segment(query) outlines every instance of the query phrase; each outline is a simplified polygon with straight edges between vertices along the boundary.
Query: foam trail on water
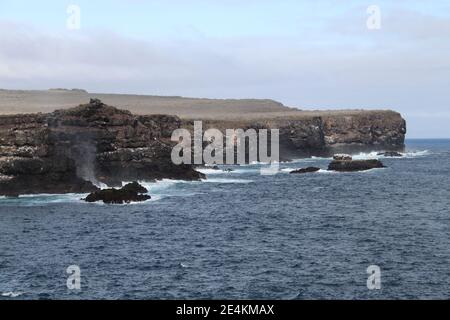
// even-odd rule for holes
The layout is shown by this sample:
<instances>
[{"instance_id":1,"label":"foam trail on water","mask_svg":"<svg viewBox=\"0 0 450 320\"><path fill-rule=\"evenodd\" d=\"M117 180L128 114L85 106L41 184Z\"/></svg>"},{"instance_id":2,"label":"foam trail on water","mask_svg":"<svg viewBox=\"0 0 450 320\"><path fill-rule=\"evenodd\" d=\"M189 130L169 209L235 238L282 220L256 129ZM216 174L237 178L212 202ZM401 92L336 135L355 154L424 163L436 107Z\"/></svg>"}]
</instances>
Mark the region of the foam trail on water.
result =
<instances>
[{"instance_id":1,"label":"foam trail on water","mask_svg":"<svg viewBox=\"0 0 450 320\"><path fill-rule=\"evenodd\" d=\"M185 186L186 187L197 185L203 183L200 181L190 181L180 180L164 179L153 182L140 182L140 184L146 188L150 192L148 193L152 198L148 201L153 202L158 201L164 198L169 197L186 197L201 194L198 192L186 190Z\"/></svg>"},{"instance_id":2,"label":"foam trail on water","mask_svg":"<svg viewBox=\"0 0 450 320\"><path fill-rule=\"evenodd\" d=\"M30 206L46 204L67 203L85 203L79 199L85 198L88 194L62 194L58 195L50 194L36 194L34 195L22 195L18 198L11 198L5 197L1 199L2 204L21 205L26 206Z\"/></svg>"},{"instance_id":3,"label":"foam trail on water","mask_svg":"<svg viewBox=\"0 0 450 320\"><path fill-rule=\"evenodd\" d=\"M340 172L334 171L332 171L321 169L316 173L325 174L336 174Z\"/></svg>"},{"instance_id":4,"label":"foam trail on water","mask_svg":"<svg viewBox=\"0 0 450 320\"><path fill-rule=\"evenodd\" d=\"M291 168L287 167L289 168L284 168L279 171L286 173L289 173L295 170L300 169L298 168Z\"/></svg>"},{"instance_id":5,"label":"foam trail on water","mask_svg":"<svg viewBox=\"0 0 450 320\"><path fill-rule=\"evenodd\" d=\"M395 157L387 157L378 153L382 153L380 152L361 153L356 155L353 155L353 159L355 160L359 160L380 159L393 159L412 158L421 157L425 156L429 154L429 150L423 150L421 151L409 151L402 153L398 152L403 156Z\"/></svg>"},{"instance_id":6,"label":"foam trail on water","mask_svg":"<svg viewBox=\"0 0 450 320\"><path fill-rule=\"evenodd\" d=\"M218 178L215 178L211 179L203 180L203 182L212 183L231 184L237 184L241 183L246 184L254 182L252 181L254 180L236 179Z\"/></svg>"},{"instance_id":7,"label":"foam trail on water","mask_svg":"<svg viewBox=\"0 0 450 320\"><path fill-rule=\"evenodd\" d=\"M190 184L201 183L198 181L190 181L180 180L166 179L162 179L164 180L159 180L155 182L139 182L141 185L148 189L150 193L152 192L156 192L160 191L165 190L178 184Z\"/></svg>"},{"instance_id":8,"label":"foam trail on water","mask_svg":"<svg viewBox=\"0 0 450 320\"><path fill-rule=\"evenodd\" d=\"M225 172L220 169L196 169L196 171L200 172L206 175L213 175L224 174Z\"/></svg>"},{"instance_id":9,"label":"foam trail on water","mask_svg":"<svg viewBox=\"0 0 450 320\"><path fill-rule=\"evenodd\" d=\"M429 150L411 150L403 153L399 152L403 157L387 157L378 154L383 152L381 151L375 151L366 153L362 152L358 154L353 154L352 157L355 160L383 159L396 159L409 158L422 157L430 154ZM309 158L292 159L291 163L305 163L317 161L332 161L334 157L319 157L313 156Z\"/></svg>"},{"instance_id":10,"label":"foam trail on water","mask_svg":"<svg viewBox=\"0 0 450 320\"><path fill-rule=\"evenodd\" d=\"M6 292L1 294L4 298L5 297L16 298L24 294L21 292Z\"/></svg>"},{"instance_id":11,"label":"foam trail on water","mask_svg":"<svg viewBox=\"0 0 450 320\"><path fill-rule=\"evenodd\" d=\"M424 150L422 151L409 151L403 154L407 158L422 157L430 154L429 150Z\"/></svg>"}]
</instances>

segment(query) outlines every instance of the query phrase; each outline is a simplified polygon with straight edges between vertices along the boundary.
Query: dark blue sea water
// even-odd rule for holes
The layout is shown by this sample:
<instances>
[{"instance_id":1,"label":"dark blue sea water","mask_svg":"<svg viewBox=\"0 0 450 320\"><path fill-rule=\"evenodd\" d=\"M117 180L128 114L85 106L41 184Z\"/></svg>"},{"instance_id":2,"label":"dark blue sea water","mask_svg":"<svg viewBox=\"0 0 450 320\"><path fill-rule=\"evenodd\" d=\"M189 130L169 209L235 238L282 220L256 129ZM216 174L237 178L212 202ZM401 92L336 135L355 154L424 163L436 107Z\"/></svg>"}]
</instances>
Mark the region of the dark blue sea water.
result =
<instances>
[{"instance_id":1,"label":"dark blue sea water","mask_svg":"<svg viewBox=\"0 0 450 320\"><path fill-rule=\"evenodd\" d=\"M208 182L192 182L166 181L147 185L154 200L145 203L122 206L87 204L78 200L83 195L37 196L15 199L0 199L0 299L180 299L185 298L282 299L369 299L450 298L450 141L440 140L408 141L408 152L404 158L382 159L388 168L359 173L328 173L324 171L305 175L289 175L290 169L314 165L326 169L330 159L307 159L282 165L282 172L274 176L260 176L260 165L243 166L230 173L208 171ZM77 264L81 270L81 291L71 291L66 286L66 267ZM381 290L368 290L366 270L371 264L381 267ZM374 155L360 155L365 159Z\"/></svg>"}]
</instances>

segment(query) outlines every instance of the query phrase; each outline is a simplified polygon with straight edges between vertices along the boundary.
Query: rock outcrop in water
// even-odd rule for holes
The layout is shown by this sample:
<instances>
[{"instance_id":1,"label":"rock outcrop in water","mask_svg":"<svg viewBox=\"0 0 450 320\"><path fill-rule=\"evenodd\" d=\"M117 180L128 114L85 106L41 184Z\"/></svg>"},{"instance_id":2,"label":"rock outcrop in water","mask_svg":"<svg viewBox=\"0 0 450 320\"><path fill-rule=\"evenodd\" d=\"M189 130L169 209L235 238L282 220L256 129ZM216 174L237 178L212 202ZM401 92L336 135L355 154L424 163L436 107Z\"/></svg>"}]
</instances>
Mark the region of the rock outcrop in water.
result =
<instances>
[{"instance_id":1,"label":"rock outcrop in water","mask_svg":"<svg viewBox=\"0 0 450 320\"><path fill-rule=\"evenodd\" d=\"M349 172L364 171L373 169L378 168L386 168L381 161L374 159L372 160L336 160L332 161L329 165L328 170L332 171Z\"/></svg>"},{"instance_id":2,"label":"rock outcrop in water","mask_svg":"<svg viewBox=\"0 0 450 320\"><path fill-rule=\"evenodd\" d=\"M120 186L122 181L151 180L167 178L189 180L197 180L205 177L188 165L175 166L171 160L172 143L170 139L172 131L180 126L181 122L179 118L165 115L135 116L129 112L105 105L101 101L94 99L90 103L71 109L55 111L49 114L39 114L0 116L0 195L12 196L22 194L49 193L53 194L72 193L85 193L97 191L96 183L103 183L109 186Z\"/></svg>"},{"instance_id":3,"label":"rock outcrop in water","mask_svg":"<svg viewBox=\"0 0 450 320\"><path fill-rule=\"evenodd\" d=\"M134 182L124 186L120 189L115 189L113 188L100 190L93 192L87 196L84 200L92 203L101 201L107 204L122 204L134 202L142 202L151 199L151 196L147 195L148 190L136 182Z\"/></svg>"},{"instance_id":4,"label":"rock outcrop in water","mask_svg":"<svg viewBox=\"0 0 450 320\"><path fill-rule=\"evenodd\" d=\"M316 167L306 167L308 168L303 168L291 171L290 174L299 174L312 173L320 171L320 168Z\"/></svg>"}]
</instances>

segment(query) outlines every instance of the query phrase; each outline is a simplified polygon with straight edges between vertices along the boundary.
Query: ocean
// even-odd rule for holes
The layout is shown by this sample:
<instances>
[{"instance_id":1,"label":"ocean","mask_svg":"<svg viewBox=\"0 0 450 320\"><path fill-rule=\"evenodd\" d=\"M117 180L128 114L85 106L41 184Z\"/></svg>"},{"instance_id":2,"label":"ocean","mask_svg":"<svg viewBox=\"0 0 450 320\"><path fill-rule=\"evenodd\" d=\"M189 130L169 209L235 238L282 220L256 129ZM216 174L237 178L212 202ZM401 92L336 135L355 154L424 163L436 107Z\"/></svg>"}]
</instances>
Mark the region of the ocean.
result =
<instances>
[{"instance_id":1,"label":"ocean","mask_svg":"<svg viewBox=\"0 0 450 320\"><path fill-rule=\"evenodd\" d=\"M147 202L127 205L86 204L79 199L86 195L45 195L27 196L16 199L0 198L0 299L435 299L449 299L450 285L450 140L408 140L404 158L380 158L388 168L356 173L332 173L325 170L304 175L291 175L288 171L307 166L316 166L326 169L331 159L317 158L303 159L281 164L281 172L272 176L260 175L261 164L235 167L233 172L203 170L208 179L202 182L164 181L146 184L153 199ZM79 266L81 289L68 290L66 269L72 265ZM381 290L369 290L367 267L375 265L380 268ZM362 159L377 157L374 153L355 156Z\"/></svg>"}]
</instances>

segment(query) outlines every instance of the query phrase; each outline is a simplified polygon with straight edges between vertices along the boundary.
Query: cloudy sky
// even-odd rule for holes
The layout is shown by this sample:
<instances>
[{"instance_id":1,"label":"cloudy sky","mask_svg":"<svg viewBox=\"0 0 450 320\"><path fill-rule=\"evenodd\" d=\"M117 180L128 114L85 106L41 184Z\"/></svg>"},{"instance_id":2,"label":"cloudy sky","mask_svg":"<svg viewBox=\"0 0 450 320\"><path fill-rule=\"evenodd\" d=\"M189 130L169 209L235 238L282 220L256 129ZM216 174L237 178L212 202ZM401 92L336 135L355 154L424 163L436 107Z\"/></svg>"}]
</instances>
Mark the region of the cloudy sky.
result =
<instances>
[{"instance_id":1,"label":"cloudy sky","mask_svg":"<svg viewBox=\"0 0 450 320\"><path fill-rule=\"evenodd\" d=\"M450 1L390 0L359 1L239 0L168 0L50 1L0 0L0 88L17 89L44 89L56 87L83 88L92 92L133 93L220 98L272 98L287 105L307 109L332 109L343 108L394 109L401 112L408 121L410 138L450 137ZM378 17L368 7L375 4L380 10L380 29L369 29L366 22ZM80 7L80 29L76 28L74 15L67 11L70 4Z\"/></svg>"}]
</instances>

